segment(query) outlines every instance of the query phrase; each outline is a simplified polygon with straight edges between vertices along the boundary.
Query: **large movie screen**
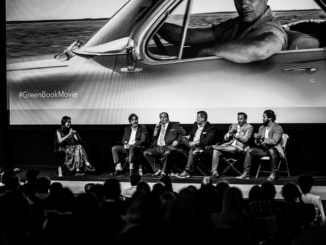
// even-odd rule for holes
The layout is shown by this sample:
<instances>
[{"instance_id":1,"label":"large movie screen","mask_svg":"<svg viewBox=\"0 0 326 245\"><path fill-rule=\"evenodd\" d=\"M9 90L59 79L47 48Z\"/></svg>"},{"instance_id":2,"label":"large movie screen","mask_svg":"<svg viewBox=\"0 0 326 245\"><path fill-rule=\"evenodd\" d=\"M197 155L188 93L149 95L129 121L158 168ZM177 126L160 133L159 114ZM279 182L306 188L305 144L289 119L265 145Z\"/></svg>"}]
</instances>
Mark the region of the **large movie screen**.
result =
<instances>
[{"instance_id":1,"label":"large movie screen","mask_svg":"<svg viewBox=\"0 0 326 245\"><path fill-rule=\"evenodd\" d=\"M249 123L261 123L263 110L274 109L279 123L326 123L326 73L325 46L326 14L314 0L270 0L260 19L254 18L261 9L257 0L243 7L238 1L212 0L186 0L182 1L142 0L121 1L107 0L27 0L7 0L6 4L7 80L8 107L10 114L10 125L58 125L63 116L71 116L74 124L87 125L127 124L129 114L136 113L144 124L156 124L162 111L168 112L171 120L187 124L194 123L197 111L205 110L212 124L235 122L237 112L247 112ZM281 24L261 24L267 19Z\"/></svg>"}]
</instances>

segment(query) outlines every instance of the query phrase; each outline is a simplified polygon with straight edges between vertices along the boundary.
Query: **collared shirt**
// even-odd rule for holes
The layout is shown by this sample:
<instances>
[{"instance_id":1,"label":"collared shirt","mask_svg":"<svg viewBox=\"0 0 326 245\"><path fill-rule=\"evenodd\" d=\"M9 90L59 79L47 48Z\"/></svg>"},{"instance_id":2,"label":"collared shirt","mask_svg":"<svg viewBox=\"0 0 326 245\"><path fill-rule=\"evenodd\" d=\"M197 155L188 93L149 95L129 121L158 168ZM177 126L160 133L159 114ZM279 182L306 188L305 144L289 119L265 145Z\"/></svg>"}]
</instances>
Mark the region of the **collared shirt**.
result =
<instances>
[{"instance_id":1,"label":"collared shirt","mask_svg":"<svg viewBox=\"0 0 326 245\"><path fill-rule=\"evenodd\" d=\"M134 129L131 125L131 130L132 128L130 138L128 144L130 145L134 145L136 143L136 139L134 138L136 138L136 134L138 127L138 126L135 128Z\"/></svg>"},{"instance_id":2,"label":"collared shirt","mask_svg":"<svg viewBox=\"0 0 326 245\"><path fill-rule=\"evenodd\" d=\"M165 141L164 139L168 126L169 122L168 121L165 125L165 129L163 133L162 127L163 129L163 123L161 126L160 134L158 139L157 141L157 145L159 146L163 146L165 145Z\"/></svg>"},{"instance_id":3,"label":"collared shirt","mask_svg":"<svg viewBox=\"0 0 326 245\"><path fill-rule=\"evenodd\" d=\"M205 121L205 123L201 125L197 124L197 129L193 140L194 142L199 141L200 141L200 137L204 127L206 123Z\"/></svg>"},{"instance_id":4,"label":"collared shirt","mask_svg":"<svg viewBox=\"0 0 326 245\"><path fill-rule=\"evenodd\" d=\"M232 19L226 21L217 25L213 25L212 28L217 41L217 43L223 43L233 41L239 39L249 39L254 38L264 33L268 33L268 32L272 33L278 37L281 41L282 45L282 50L285 50L287 47L287 36L282 26L279 22L275 20L272 14L271 8L268 5L268 7L264 14L257 20L249 26L241 33L241 22L239 17Z\"/></svg>"},{"instance_id":5,"label":"collared shirt","mask_svg":"<svg viewBox=\"0 0 326 245\"><path fill-rule=\"evenodd\" d=\"M266 127L265 134L264 138L269 138L268 135L271 127Z\"/></svg>"}]
</instances>

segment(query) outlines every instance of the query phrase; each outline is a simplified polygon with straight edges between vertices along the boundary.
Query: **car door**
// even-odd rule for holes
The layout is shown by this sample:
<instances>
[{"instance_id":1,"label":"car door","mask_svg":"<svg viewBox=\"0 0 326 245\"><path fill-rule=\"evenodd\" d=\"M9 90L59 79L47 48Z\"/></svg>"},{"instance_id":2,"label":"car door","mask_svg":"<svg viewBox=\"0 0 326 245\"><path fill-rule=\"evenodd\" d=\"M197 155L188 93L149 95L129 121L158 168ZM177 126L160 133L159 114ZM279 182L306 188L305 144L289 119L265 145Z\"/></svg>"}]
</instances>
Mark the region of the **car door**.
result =
<instances>
[{"instance_id":1,"label":"car door","mask_svg":"<svg viewBox=\"0 0 326 245\"><path fill-rule=\"evenodd\" d=\"M326 122L326 99L325 95L326 87L325 79L326 75L325 48L306 50L300 50L282 51L265 60L244 64L235 63L219 57L189 58L176 58L177 54L170 57L163 55L159 58L148 55L148 47L151 43L150 38L154 36L152 32L157 30L158 21L150 28L146 34L134 34L135 41L138 51L142 56L137 65L137 71L127 71L125 57L119 57L111 85L115 92L108 100L107 106L115 108L117 103L122 110L143 112L145 116L144 120L150 122L152 115L156 115L162 111L167 111L177 120L181 120L185 123L190 123L194 120L193 115L196 111L206 109L210 115L210 120L216 123L229 123L234 121L234 115L240 111L245 111L251 115L251 122L261 122L261 112L268 108L274 108L282 118L284 123L298 121L305 123ZM183 20L182 24L186 26L190 22L180 16L180 8L176 19ZM183 8L185 17L189 10L187 3ZM166 14L172 10L167 8ZM186 46L181 46L186 50ZM143 38L138 40L139 36Z\"/></svg>"}]
</instances>

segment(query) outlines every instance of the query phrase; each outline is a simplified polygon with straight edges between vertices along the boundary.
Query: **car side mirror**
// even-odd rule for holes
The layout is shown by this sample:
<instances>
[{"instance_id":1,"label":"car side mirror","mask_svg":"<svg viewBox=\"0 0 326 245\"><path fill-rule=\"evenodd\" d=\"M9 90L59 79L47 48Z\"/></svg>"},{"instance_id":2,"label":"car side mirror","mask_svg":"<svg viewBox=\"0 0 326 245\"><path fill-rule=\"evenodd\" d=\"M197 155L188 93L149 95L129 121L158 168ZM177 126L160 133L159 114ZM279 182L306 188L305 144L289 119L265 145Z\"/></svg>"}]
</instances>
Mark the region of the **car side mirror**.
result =
<instances>
[{"instance_id":1,"label":"car side mirror","mask_svg":"<svg viewBox=\"0 0 326 245\"><path fill-rule=\"evenodd\" d=\"M56 59L62 62L70 59L74 56L75 56L75 53L72 52L80 49L83 43L82 41L78 40L74 41L69 47L64 50L63 53L56 54L54 57Z\"/></svg>"},{"instance_id":2,"label":"car side mirror","mask_svg":"<svg viewBox=\"0 0 326 245\"><path fill-rule=\"evenodd\" d=\"M132 39L130 39L126 48L126 54L127 64L127 68L121 68L121 71L124 72L138 72L142 70L142 68L138 67L136 67L138 60L137 53L134 47L134 43Z\"/></svg>"}]
</instances>

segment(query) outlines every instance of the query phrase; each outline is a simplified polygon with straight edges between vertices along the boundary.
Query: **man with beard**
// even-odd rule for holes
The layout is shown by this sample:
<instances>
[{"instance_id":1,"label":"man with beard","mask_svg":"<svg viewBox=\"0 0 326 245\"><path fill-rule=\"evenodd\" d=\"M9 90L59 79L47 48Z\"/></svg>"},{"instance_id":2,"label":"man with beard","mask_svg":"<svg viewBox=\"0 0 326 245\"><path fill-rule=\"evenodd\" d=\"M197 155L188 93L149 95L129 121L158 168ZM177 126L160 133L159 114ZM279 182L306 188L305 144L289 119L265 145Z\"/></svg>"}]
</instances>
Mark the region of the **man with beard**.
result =
<instances>
[{"instance_id":1,"label":"man with beard","mask_svg":"<svg viewBox=\"0 0 326 245\"><path fill-rule=\"evenodd\" d=\"M238 179L250 179L250 168L253 157L257 156L260 157L269 156L271 163L271 171L270 175L267 180L269 181L273 181L276 179L277 165L279 161L280 156L284 157L284 152L281 144L283 132L283 128L275 122L276 118L274 111L270 110L265 110L263 114L263 125L259 129L258 133L255 133L254 135L256 147L250 148L246 153L243 167L244 169L243 174L235 178Z\"/></svg>"},{"instance_id":2,"label":"man with beard","mask_svg":"<svg viewBox=\"0 0 326 245\"><path fill-rule=\"evenodd\" d=\"M128 117L129 122L132 126L127 126L124 130L123 140L122 141L123 145L117 145L112 147L112 153L115 166L115 175L118 175L122 173L122 168L120 158L121 155L126 155L129 151L129 163L130 175L134 170L134 165L135 155L141 153L145 148L147 141L148 134L146 126L138 124L138 116L133 113Z\"/></svg>"},{"instance_id":3,"label":"man with beard","mask_svg":"<svg viewBox=\"0 0 326 245\"><path fill-rule=\"evenodd\" d=\"M234 0L235 6L239 16L238 17L208 28L188 28L185 45L190 45L197 50L196 57L213 56L218 56L237 63L247 63L259 60L263 60L278 52L287 48L287 36L280 23L274 19L271 9L267 4L268 0ZM165 23L159 31L158 34L163 38L169 42L177 45L179 42L179 38L182 32L182 27L174 24Z\"/></svg>"}]
</instances>

